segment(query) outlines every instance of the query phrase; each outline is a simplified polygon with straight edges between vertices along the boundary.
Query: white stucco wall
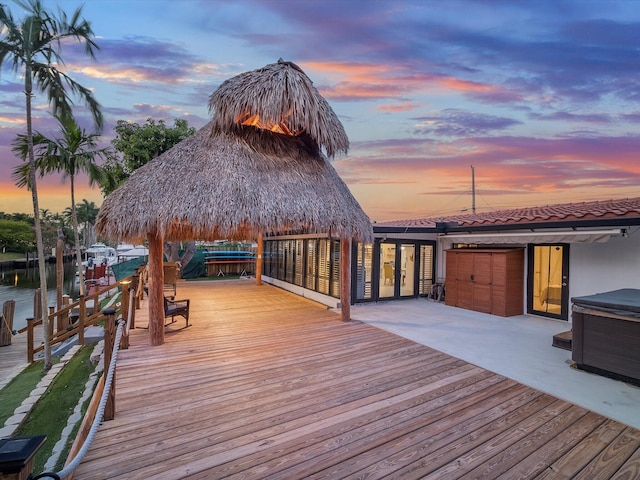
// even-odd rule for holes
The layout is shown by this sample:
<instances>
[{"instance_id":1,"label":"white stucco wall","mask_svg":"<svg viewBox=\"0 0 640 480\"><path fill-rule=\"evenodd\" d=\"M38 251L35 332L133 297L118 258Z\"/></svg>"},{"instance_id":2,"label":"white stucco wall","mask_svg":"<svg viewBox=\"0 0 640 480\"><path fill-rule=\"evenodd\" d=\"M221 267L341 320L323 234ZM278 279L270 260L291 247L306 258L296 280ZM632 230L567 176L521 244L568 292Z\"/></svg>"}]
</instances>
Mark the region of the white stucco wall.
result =
<instances>
[{"instance_id":1,"label":"white stucco wall","mask_svg":"<svg viewBox=\"0 0 640 480\"><path fill-rule=\"evenodd\" d=\"M341 308L341 300L336 298L307 289L287 282L263 275L261 278L263 282L273 285L298 295L309 299L324 305L330 308Z\"/></svg>"},{"instance_id":2,"label":"white stucco wall","mask_svg":"<svg viewBox=\"0 0 640 480\"><path fill-rule=\"evenodd\" d=\"M624 288L631 288L640 289L640 231L636 231L628 237L612 237L607 243L575 243L570 245L570 297L582 296Z\"/></svg>"}]
</instances>

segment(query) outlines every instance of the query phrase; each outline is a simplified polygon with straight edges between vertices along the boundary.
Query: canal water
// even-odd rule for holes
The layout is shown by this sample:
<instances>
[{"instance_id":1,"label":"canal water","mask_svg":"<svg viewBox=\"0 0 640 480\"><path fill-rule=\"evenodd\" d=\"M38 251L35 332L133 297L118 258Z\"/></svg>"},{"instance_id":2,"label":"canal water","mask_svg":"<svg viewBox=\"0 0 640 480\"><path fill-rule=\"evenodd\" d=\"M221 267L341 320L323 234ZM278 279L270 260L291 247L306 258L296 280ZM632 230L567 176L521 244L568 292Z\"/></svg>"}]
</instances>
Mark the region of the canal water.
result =
<instances>
[{"instance_id":1,"label":"canal water","mask_svg":"<svg viewBox=\"0 0 640 480\"><path fill-rule=\"evenodd\" d=\"M0 314L5 301L12 300L16 301L13 325L13 330L18 330L26 326L26 319L33 316L33 310L35 289L39 288L39 274L37 266L23 269L0 268ZM63 293L77 299L79 295L79 286L76 281L74 261L64 263L64 272ZM56 284L56 264L47 262L47 287L49 302L49 306L55 306L57 293Z\"/></svg>"}]
</instances>

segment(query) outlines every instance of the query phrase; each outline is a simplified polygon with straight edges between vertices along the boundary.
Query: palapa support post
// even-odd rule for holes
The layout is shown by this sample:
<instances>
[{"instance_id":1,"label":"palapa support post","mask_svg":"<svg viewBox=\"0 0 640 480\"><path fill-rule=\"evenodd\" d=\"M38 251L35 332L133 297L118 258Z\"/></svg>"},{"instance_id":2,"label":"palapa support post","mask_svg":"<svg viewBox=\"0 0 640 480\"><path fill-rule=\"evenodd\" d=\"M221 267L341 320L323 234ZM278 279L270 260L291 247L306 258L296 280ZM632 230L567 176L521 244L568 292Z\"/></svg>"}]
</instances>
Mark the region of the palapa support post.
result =
<instances>
[{"instance_id":1,"label":"palapa support post","mask_svg":"<svg viewBox=\"0 0 640 480\"><path fill-rule=\"evenodd\" d=\"M263 237L262 233L258 233L257 244L256 267L256 285L262 285L262 274L263 242Z\"/></svg>"},{"instance_id":2,"label":"palapa support post","mask_svg":"<svg viewBox=\"0 0 640 480\"><path fill-rule=\"evenodd\" d=\"M149 275L150 279L149 284L149 333L150 345L155 346L164 344L164 298L163 287L164 281L163 258L163 237L156 231L148 233L149 251Z\"/></svg>"},{"instance_id":3,"label":"palapa support post","mask_svg":"<svg viewBox=\"0 0 640 480\"><path fill-rule=\"evenodd\" d=\"M107 308L102 311L106 318L105 320L104 333L104 376L108 375L112 356L116 330L116 310L112 308ZM115 388L116 382L114 369L110 392L108 392L103 418L105 421L112 420L115 415Z\"/></svg>"},{"instance_id":4,"label":"palapa support post","mask_svg":"<svg viewBox=\"0 0 640 480\"><path fill-rule=\"evenodd\" d=\"M351 287L351 239L341 239L341 315L343 321L350 321Z\"/></svg>"}]
</instances>

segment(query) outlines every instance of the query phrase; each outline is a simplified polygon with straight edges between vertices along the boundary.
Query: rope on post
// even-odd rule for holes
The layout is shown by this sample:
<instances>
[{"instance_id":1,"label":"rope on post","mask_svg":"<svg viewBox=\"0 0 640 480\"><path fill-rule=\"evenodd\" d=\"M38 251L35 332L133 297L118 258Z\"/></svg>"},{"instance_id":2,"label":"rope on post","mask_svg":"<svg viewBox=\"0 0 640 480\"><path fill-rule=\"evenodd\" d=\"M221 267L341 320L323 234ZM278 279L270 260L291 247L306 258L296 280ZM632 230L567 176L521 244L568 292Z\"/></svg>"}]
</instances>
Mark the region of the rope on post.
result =
<instances>
[{"instance_id":1,"label":"rope on post","mask_svg":"<svg viewBox=\"0 0 640 480\"><path fill-rule=\"evenodd\" d=\"M125 323L124 319L120 318L117 322L117 328L113 347L113 351L104 387L98 408L93 422L91 428L83 445L74 459L64 468L60 471L55 473L45 472L34 478L51 478L55 480L64 479L72 474L86 455L96 434L103 417L108 395L112 385L119 347L120 341Z\"/></svg>"}]
</instances>

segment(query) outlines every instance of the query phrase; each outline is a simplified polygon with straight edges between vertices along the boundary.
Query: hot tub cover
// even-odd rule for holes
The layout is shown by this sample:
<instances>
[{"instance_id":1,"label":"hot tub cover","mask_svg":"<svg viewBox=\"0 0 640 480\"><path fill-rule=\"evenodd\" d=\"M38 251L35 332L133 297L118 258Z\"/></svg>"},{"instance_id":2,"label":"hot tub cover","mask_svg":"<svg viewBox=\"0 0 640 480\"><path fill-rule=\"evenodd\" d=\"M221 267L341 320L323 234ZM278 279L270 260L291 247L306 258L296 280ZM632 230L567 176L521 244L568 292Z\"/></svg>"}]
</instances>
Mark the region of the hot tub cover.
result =
<instances>
[{"instance_id":1,"label":"hot tub cover","mask_svg":"<svg viewBox=\"0 0 640 480\"><path fill-rule=\"evenodd\" d=\"M574 305L578 305L604 311L611 312L621 315L626 315L632 317L640 317L640 289L620 289L587 296L575 297L571 299Z\"/></svg>"}]
</instances>

